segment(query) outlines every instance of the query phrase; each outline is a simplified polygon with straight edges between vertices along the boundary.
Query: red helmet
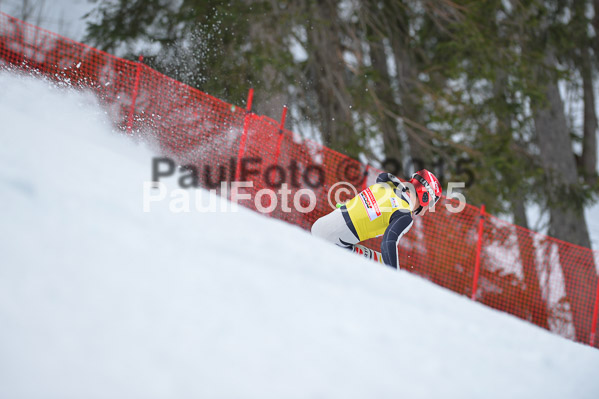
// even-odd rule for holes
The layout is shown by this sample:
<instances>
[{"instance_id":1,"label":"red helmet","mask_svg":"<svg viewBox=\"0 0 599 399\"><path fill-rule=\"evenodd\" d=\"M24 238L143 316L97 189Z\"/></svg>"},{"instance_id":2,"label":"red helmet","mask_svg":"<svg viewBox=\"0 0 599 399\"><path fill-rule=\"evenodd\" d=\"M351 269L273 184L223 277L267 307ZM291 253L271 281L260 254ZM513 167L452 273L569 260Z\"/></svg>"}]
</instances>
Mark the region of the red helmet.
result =
<instances>
[{"instance_id":1,"label":"red helmet","mask_svg":"<svg viewBox=\"0 0 599 399\"><path fill-rule=\"evenodd\" d=\"M430 171L423 169L413 174L411 178L410 182L414 187L420 203L420 207L415 212L416 216L421 211L423 207L430 204L431 200L435 203L439 200L442 193L441 185L438 179Z\"/></svg>"}]
</instances>

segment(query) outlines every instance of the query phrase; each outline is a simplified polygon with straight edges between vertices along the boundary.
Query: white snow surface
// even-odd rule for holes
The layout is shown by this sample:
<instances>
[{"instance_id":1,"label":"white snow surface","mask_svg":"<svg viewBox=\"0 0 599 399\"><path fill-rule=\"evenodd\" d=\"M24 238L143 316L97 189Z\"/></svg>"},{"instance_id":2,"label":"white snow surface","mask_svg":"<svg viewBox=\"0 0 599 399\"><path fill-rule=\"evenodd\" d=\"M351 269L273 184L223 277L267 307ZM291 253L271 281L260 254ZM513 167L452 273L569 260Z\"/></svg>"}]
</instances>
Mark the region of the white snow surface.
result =
<instances>
[{"instance_id":1,"label":"white snow surface","mask_svg":"<svg viewBox=\"0 0 599 399\"><path fill-rule=\"evenodd\" d=\"M242 208L239 212L173 213L162 203L145 213L142 206L142 183L151 178L150 150L113 131L107 117L91 94L80 93L29 77L0 72L0 374L0 398L503 398L599 398L599 350L560 337L513 317L478 304L410 274L374 264L314 238L301 229Z\"/></svg>"}]
</instances>

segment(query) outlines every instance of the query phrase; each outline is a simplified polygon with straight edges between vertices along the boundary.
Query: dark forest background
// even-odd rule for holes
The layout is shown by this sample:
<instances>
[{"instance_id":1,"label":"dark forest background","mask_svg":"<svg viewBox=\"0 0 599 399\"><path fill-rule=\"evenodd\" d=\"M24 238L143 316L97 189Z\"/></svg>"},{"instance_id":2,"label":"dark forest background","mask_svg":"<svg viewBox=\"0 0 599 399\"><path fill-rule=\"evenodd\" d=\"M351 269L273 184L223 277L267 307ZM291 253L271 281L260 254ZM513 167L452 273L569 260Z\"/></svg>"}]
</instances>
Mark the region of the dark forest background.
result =
<instances>
[{"instance_id":1,"label":"dark forest background","mask_svg":"<svg viewBox=\"0 0 599 399\"><path fill-rule=\"evenodd\" d=\"M548 235L590 248L590 241L583 210L597 194L597 122L594 83L599 63L599 0L520 1L516 0L465 1L433 0L222 1L218 0L115 0L98 2L92 16L99 22L88 25L86 43L134 60L142 52L148 64L166 74L234 104L244 104L249 86L257 90L254 111L278 119L282 104L291 106L291 119L287 127L304 135L315 136L329 147L405 177L422 166L433 170L445 181L465 181L467 202L477 205L484 202L490 213L509 215L516 224L530 228L525 209L534 204L546 215Z\"/></svg>"}]
</instances>

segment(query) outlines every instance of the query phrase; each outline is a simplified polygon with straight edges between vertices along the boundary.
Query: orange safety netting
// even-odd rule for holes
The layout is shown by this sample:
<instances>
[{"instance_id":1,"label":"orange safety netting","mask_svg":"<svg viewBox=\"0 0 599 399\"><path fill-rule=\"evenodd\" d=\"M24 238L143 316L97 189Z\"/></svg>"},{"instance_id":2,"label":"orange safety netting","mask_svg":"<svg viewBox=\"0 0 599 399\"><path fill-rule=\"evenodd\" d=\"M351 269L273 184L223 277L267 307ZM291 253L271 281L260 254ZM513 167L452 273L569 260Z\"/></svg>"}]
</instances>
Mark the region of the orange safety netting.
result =
<instances>
[{"instance_id":1,"label":"orange safety netting","mask_svg":"<svg viewBox=\"0 0 599 399\"><path fill-rule=\"evenodd\" d=\"M191 165L197 168L200 187L217 188L222 181L251 180L253 187L244 191L256 195L260 189L282 182L289 184L288 202L264 196L257 203L248 199L239 201L253 210L262 205L269 215L308 229L317 218L331 211L330 189L338 182L349 182L359 190L373 183L379 171L310 140L304 140L281 127L282 123L250 112L251 96L246 107L232 105L172 79L141 63L122 59L31 25L0 12L0 67L33 71L68 85L93 91L107 108L117 126L135 137L153 141L162 154L172 158L180 165ZM410 232L400 242L399 258L402 268L422 276L442 286L492 307L512 314L565 337L599 347L596 331L599 300L599 281L596 269L597 256L593 251L536 233L502 221L469 204L459 213L449 212L447 206L458 206L457 201L444 198L436 205L436 212L418 219ZM301 189L310 189L315 195L315 208L309 212L299 212L298 208L310 206L311 198ZM380 239L373 239L365 244L377 250L380 245Z\"/></svg>"}]
</instances>

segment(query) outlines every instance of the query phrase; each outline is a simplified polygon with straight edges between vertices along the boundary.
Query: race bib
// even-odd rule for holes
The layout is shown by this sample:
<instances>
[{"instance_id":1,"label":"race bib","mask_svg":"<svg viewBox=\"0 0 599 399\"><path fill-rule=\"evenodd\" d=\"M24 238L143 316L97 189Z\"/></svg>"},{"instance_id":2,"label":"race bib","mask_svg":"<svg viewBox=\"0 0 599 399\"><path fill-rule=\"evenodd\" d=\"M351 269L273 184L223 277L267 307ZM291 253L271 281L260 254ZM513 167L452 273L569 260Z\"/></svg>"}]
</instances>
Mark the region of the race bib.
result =
<instances>
[{"instance_id":1,"label":"race bib","mask_svg":"<svg viewBox=\"0 0 599 399\"><path fill-rule=\"evenodd\" d=\"M364 206L371 221L374 220L382 215L379 207L375 197L370 188L367 188L359 194L361 201Z\"/></svg>"}]
</instances>

